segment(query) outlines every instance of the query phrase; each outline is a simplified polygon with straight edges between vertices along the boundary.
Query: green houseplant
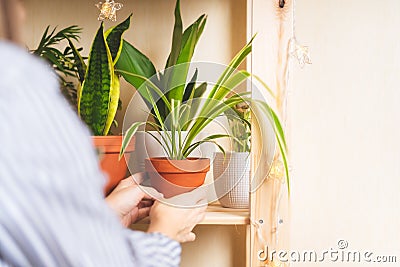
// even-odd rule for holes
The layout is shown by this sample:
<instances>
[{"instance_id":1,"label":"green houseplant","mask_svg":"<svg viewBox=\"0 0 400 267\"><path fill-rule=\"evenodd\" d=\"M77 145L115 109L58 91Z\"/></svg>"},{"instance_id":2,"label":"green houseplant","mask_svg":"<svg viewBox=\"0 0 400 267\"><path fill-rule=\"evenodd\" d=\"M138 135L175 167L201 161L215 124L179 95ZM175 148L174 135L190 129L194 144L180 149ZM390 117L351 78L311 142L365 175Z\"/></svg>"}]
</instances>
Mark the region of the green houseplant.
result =
<instances>
[{"instance_id":1,"label":"green houseplant","mask_svg":"<svg viewBox=\"0 0 400 267\"><path fill-rule=\"evenodd\" d=\"M101 161L100 163L102 168L109 176L109 181L105 188L106 194L125 176L127 169L125 160L119 160L119 152L122 142L122 136L116 136L110 135L110 129L115 120L115 116L119 105L120 89L119 78L114 67L121 53L123 37L124 32L129 28L131 15L126 20L104 32L103 22L101 23L96 33L86 63L85 58L80 54L81 48L77 49L72 41L78 41L81 29L76 26L72 26L55 33L55 29L49 33L49 27L45 30L38 48L31 52L47 60L59 74L61 84L69 87L69 95L73 101L77 109L78 114L92 132L94 144L100 153ZM67 48L62 52L53 46L64 40L68 42ZM78 87L76 91L72 82L67 82L62 75L66 76L75 77L78 81ZM127 152L131 152L134 149L133 144L128 147Z\"/></svg>"},{"instance_id":2,"label":"green houseplant","mask_svg":"<svg viewBox=\"0 0 400 267\"><path fill-rule=\"evenodd\" d=\"M154 119L157 111L160 118L165 121L170 112L166 102L170 105L172 99L179 100L183 103L188 102L190 97L196 99L202 97L208 84L204 82L197 84L197 71L191 74L189 72L189 67L196 48L197 43L203 32L207 19L206 15L201 15L191 24L186 28L183 27L181 16L180 1L176 1L175 12L175 21L172 36L171 50L165 64L165 70L161 71L157 71L150 59L128 42L124 41L120 58L116 65L116 67L123 77L136 88L150 111L150 120ZM153 136L158 136L170 130L169 125L165 125L165 129L154 127L145 133L138 133L136 137L138 141L138 149L135 155L135 164L134 171L144 171L144 162L148 152L150 157L163 155L163 152L158 143L152 140L150 134ZM141 86L147 79L151 80L162 92L162 96L166 101L160 100L160 95L152 90L148 91L156 102L156 109L153 106L145 88ZM188 125L182 125L182 135L186 136ZM197 103L196 101L191 105L192 112L195 112ZM145 148L142 144L146 144Z\"/></svg>"},{"instance_id":3,"label":"green houseplant","mask_svg":"<svg viewBox=\"0 0 400 267\"><path fill-rule=\"evenodd\" d=\"M228 121L228 126L229 132L232 137L231 150L224 154L220 152L215 153L213 164L214 184L215 190L218 197L219 201L223 207L234 208L249 208L249 202L250 161L251 115L250 107L247 103L243 102L230 109L225 111L225 115Z\"/></svg>"},{"instance_id":4,"label":"green houseplant","mask_svg":"<svg viewBox=\"0 0 400 267\"><path fill-rule=\"evenodd\" d=\"M31 53L44 59L55 71L57 75L62 93L71 104L76 107L77 101L77 90L75 84L69 80L69 78L78 79L78 69L74 62L75 60L74 54L70 46L68 46L63 50L58 49L61 43L67 43L72 40L79 41L80 37L79 35L82 31L82 29L76 25L73 25L56 32L56 27L50 30L50 26L47 26L36 49L29 50ZM83 48L77 48L78 53Z\"/></svg>"},{"instance_id":5,"label":"green houseplant","mask_svg":"<svg viewBox=\"0 0 400 267\"><path fill-rule=\"evenodd\" d=\"M119 148L122 142L122 136L109 135L111 126L115 120L115 116L118 108L120 96L120 85L119 78L114 68L115 64L120 56L121 52L123 36L124 32L129 28L131 15L126 20L104 32L102 22L94 38L86 65L79 53L70 41L70 45L74 53L76 65L78 66L80 81L81 83L78 92L78 113L82 120L86 123L93 134L93 140L95 145L102 153L101 165L104 171L108 173L109 177L109 182L105 189L107 194L126 174L127 168L125 160L119 160L118 155ZM126 152L130 152L134 149L132 144Z\"/></svg>"},{"instance_id":6,"label":"green houseplant","mask_svg":"<svg viewBox=\"0 0 400 267\"><path fill-rule=\"evenodd\" d=\"M183 32L180 10L179 0L178 0L175 9L175 22L171 52L167 61L166 68L163 72L156 72L154 66L149 59L132 45L124 41L120 59L115 66L120 74L135 87L149 108L152 120L133 123L126 132L120 152L122 156L131 139L142 125L146 125L159 133L157 136L149 132L165 151L166 157L146 160L146 169L149 171L153 186L167 196L187 191L202 184L206 173L209 168L209 159L190 158L191 153L203 143L213 143L224 153L222 146L216 140L230 136L226 134L212 134L200 139L196 140L205 127L226 111L238 104L247 101L259 106L268 116L273 124L275 132L284 161L287 167L285 138L278 118L272 109L264 102L252 100L247 93L237 94L227 99L228 94L251 76L249 72L235 70L251 52L253 39L243 47L221 74L209 93L205 94L207 82L197 83L198 70L196 69L191 79L187 79L195 46L204 28L206 20L205 14L201 16ZM196 173L202 173L202 177L197 180L193 178ZM159 168L163 166L160 161L165 162L165 171ZM198 163L198 166L187 166L192 163Z\"/></svg>"}]
</instances>

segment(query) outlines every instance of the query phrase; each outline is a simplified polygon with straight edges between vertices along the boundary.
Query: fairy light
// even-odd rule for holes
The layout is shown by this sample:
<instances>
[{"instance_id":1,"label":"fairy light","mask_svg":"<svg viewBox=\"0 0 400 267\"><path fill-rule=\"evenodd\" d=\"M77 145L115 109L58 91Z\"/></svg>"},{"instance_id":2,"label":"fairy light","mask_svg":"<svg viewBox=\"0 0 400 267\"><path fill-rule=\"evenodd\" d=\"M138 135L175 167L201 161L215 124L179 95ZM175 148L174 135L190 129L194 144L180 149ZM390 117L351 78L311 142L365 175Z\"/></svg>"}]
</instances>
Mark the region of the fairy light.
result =
<instances>
[{"instance_id":1,"label":"fairy light","mask_svg":"<svg viewBox=\"0 0 400 267\"><path fill-rule=\"evenodd\" d=\"M293 0L292 9L292 36L289 42L289 55L293 58L297 60L301 68L302 68L307 64L312 64L310 56L309 47L301 44L297 41L295 29L295 10L296 2L297 1Z\"/></svg>"},{"instance_id":2,"label":"fairy light","mask_svg":"<svg viewBox=\"0 0 400 267\"><path fill-rule=\"evenodd\" d=\"M108 19L112 21L116 21L116 11L120 10L123 6L123 4L114 2L114 0L107 0L103 3L104 2L98 2L100 3L96 4L97 7L100 11L100 13L98 17L98 20L103 20Z\"/></svg>"}]
</instances>

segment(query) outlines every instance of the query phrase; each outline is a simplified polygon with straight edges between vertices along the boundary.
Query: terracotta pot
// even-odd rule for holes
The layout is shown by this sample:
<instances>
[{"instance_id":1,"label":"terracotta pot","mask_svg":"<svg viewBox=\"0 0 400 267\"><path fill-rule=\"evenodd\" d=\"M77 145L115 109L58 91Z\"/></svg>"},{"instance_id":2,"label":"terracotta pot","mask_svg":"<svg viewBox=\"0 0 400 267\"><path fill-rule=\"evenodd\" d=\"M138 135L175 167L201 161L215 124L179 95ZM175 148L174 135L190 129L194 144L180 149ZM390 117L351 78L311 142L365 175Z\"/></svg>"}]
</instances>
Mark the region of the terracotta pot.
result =
<instances>
[{"instance_id":1,"label":"terracotta pot","mask_svg":"<svg viewBox=\"0 0 400 267\"><path fill-rule=\"evenodd\" d=\"M164 194L164 198L168 198L183 193L189 192L203 184L207 173L210 169L210 159L206 158L188 158L184 160L173 160L163 157L145 159L145 168L149 175L151 184L155 189Z\"/></svg>"},{"instance_id":2,"label":"terracotta pot","mask_svg":"<svg viewBox=\"0 0 400 267\"><path fill-rule=\"evenodd\" d=\"M163 148L166 145L171 146L170 142L164 145L164 140L162 137L163 135L167 141L168 139L164 131L150 131L146 132L138 132L135 134L136 140L135 151L136 152L132 153L129 169L134 173L139 172L145 172L145 158L165 157L167 156ZM190 157L198 157L211 158L216 150L216 147L212 144L204 143L199 146L198 149L194 150L190 155ZM202 132L195 138L193 142L199 141L211 134ZM181 133L183 139L186 138L188 131L182 131ZM156 137L161 141L163 145L157 142L152 136L152 135Z\"/></svg>"},{"instance_id":3,"label":"terracotta pot","mask_svg":"<svg viewBox=\"0 0 400 267\"><path fill-rule=\"evenodd\" d=\"M127 149L123 159L119 160L119 152L121 147L122 141L122 136L94 136L92 137L95 147L100 151L100 164L101 168L108 176L108 181L104 188L105 195L108 195L112 190L122 179L126 177L127 167L127 162L130 156L130 152L134 151L134 145L135 143L133 139Z\"/></svg>"}]
</instances>

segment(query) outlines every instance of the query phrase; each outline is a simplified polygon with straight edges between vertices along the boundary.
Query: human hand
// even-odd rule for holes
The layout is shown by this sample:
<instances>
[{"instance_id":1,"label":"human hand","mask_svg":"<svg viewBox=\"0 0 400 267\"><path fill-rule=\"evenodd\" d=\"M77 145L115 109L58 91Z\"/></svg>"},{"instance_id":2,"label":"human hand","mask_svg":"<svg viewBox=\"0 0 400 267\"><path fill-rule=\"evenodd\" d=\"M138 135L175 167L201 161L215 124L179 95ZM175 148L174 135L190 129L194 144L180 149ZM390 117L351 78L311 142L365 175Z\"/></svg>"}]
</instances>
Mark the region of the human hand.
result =
<instances>
[{"instance_id":1,"label":"human hand","mask_svg":"<svg viewBox=\"0 0 400 267\"><path fill-rule=\"evenodd\" d=\"M205 194L203 189L199 188L187 193L173 197L162 202L156 200L150 212L150 224L148 232L159 232L181 243L192 241L194 241L196 237L192 231L195 226L204 219L207 203ZM193 203L192 206L188 206L187 199L191 199ZM185 207L178 206L179 202L184 202ZM174 206L170 203L175 203ZM168 201L169 203L163 203Z\"/></svg>"},{"instance_id":2,"label":"human hand","mask_svg":"<svg viewBox=\"0 0 400 267\"><path fill-rule=\"evenodd\" d=\"M162 198L162 194L151 188L147 188L146 190L141 189L139 185L143 180L146 176L146 173L137 173L121 181L113 191L109 194L105 200L112 210L117 214L120 219L121 223L126 227L148 216L152 205L154 201L154 198Z\"/></svg>"}]
</instances>

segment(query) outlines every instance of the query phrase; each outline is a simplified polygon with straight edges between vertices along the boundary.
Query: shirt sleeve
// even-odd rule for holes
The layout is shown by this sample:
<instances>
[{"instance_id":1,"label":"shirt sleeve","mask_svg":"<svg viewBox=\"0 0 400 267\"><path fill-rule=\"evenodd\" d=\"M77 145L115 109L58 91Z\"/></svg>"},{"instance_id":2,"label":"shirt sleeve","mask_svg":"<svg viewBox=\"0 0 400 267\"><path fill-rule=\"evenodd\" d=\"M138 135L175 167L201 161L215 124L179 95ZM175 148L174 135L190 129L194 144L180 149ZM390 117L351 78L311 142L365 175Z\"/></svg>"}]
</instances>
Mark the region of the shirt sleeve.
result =
<instances>
[{"instance_id":1,"label":"shirt sleeve","mask_svg":"<svg viewBox=\"0 0 400 267\"><path fill-rule=\"evenodd\" d=\"M0 266L137 266L142 267L159 266L179 266L181 249L180 244L158 233L143 233L123 228L116 216L105 203L102 193L104 178L98 164L89 133L59 93L57 81L53 72L40 61L20 49L7 44L0 43L0 55L5 64L0 65L0 120L2 124L0 130Z\"/></svg>"}]
</instances>

